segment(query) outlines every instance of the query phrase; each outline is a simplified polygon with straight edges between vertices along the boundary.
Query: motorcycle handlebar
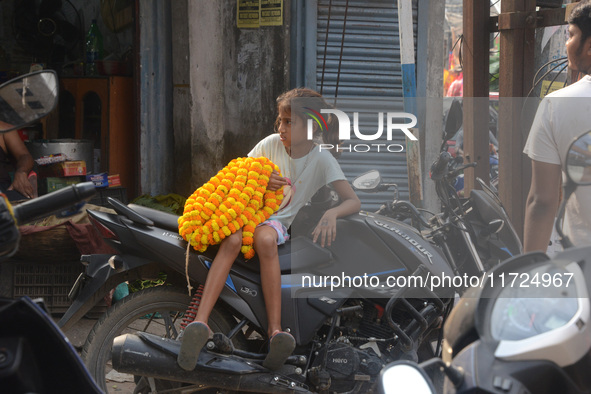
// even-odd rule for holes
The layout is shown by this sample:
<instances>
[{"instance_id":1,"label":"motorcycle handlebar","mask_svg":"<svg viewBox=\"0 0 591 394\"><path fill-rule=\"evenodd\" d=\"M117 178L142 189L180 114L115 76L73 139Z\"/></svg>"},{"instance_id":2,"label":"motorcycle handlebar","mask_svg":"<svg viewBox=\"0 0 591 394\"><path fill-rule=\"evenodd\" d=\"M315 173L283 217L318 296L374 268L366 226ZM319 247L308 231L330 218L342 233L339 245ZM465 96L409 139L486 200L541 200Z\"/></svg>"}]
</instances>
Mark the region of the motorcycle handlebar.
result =
<instances>
[{"instance_id":1,"label":"motorcycle handlebar","mask_svg":"<svg viewBox=\"0 0 591 394\"><path fill-rule=\"evenodd\" d=\"M21 204L14 207L14 215L18 224L26 223L46 216L54 211L67 208L74 204L92 197L96 192L95 185L91 182L86 182L71 186Z\"/></svg>"},{"instance_id":2,"label":"motorcycle handlebar","mask_svg":"<svg viewBox=\"0 0 591 394\"><path fill-rule=\"evenodd\" d=\"M451 153L445 151L440 154L439 158L435 161L431 167L430 174L431 179L436 180L441 180L446 175L447 171L446 171L449 163L452 159Z\"/></svg>"}]
</instances>

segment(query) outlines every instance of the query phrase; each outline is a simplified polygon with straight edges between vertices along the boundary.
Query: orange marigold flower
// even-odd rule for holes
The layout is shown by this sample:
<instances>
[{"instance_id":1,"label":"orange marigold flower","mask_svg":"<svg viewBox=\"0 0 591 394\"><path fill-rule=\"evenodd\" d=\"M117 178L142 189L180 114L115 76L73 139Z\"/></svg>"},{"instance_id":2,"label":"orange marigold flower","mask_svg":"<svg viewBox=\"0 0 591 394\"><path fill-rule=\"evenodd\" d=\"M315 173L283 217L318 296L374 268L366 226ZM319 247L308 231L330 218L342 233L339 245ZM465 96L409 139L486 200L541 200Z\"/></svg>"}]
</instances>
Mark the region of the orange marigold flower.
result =
<instances>
[{"instance_id":1,"label":"orange marigold flower","mask_svg":"<svg viewBox=\"0 0 591 394\"><path fill-rule=\"evenodd\" d=\"M252 237L244 236L243 237L243 242L242 240L243 245L253 245L254 240L253 239Z\"/></svg>"},{"instance_id":2,"label":"orange marigold flower","mask_svg":"<svg viewBox=\"0 0 591 394\"><path fill-rule=\"evenodd\" d=\"M251 246L250 249L246 249L248 250L244 253L244 257L248 260L254 257L255 253L254 249Z\"/></svg>"}]
</instances>

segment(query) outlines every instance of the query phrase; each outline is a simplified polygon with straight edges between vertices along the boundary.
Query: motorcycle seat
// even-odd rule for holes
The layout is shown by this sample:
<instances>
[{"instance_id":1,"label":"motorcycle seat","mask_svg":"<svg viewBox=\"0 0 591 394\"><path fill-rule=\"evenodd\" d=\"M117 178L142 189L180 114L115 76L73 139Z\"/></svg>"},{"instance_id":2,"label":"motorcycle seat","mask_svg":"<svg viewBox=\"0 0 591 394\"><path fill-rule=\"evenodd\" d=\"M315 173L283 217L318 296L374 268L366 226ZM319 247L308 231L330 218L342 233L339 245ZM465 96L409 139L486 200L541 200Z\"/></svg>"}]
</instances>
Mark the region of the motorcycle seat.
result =
<instances>
[{"instance_id":1,"label":"motorcycle seat","mask_svg":"<svg viewBox=\"0 0 591 394\"><path fill-rule=\"evenodd\" d=\"M141 215L153 221L155 226L165 229L173 231L178 231L178 220L179 216L177 215L161 211L151 208L134 204L128 204L128 207L136 212Z\"/></svg>"},{"instance_id":2,"label":"motorcycle seat","mask_svg":"<svg viewBox=\"0 0 591 394\"><path fill-rule=\"evenodd\" d=\"M317 267L331 263L333 257L330 251L314 243L307 237L299 236L289 240L284 244L278 246L278 250L281 274L289 274L294 267L298 270L308 267ZM238 266L260 274L260 268L259 261L257 256L247 261L241 253L234 264L234 268Z\"/></svg>"}]
</instances>

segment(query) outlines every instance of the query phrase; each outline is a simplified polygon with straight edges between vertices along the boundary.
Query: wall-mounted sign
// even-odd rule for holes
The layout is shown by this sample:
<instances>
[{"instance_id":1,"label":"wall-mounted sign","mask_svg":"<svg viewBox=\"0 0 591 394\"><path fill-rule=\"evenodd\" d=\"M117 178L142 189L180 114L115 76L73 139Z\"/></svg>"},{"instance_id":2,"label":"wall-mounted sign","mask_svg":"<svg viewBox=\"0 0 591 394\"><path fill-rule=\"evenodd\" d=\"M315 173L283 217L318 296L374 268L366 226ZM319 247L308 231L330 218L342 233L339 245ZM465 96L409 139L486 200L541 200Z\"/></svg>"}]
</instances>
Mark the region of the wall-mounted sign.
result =
<instances>
[{"instance_id":1,"label":"wall-mounted sign","mask_svg":"<svg viewBox=\"0 0 591 394\"><path fill-rule=\"evenodd\" d=\"M283 23L283 0L260 0L260 26L281 26Z\"/></svg>"},{"instance_id":2,"label":"wall-mounted sign","mask_svg":"<svg viewBox=\"0 0 591 394\"><path fill-rule=\"evenodd\" d=\"M257 28L260 26L281 26L283 23L283 0L237 0L237 28Z\"/></svg>"},{"instance_id":3,"label":"wall-mounted sign","mask_svg":"<svg viewBox=\"0 0 591 394\"><path fill-rule=\"evenodd\" d=\"M260 13L259 0L237 0L237 28L258 28L259 26Z\"/></svg>"}]
</instances>

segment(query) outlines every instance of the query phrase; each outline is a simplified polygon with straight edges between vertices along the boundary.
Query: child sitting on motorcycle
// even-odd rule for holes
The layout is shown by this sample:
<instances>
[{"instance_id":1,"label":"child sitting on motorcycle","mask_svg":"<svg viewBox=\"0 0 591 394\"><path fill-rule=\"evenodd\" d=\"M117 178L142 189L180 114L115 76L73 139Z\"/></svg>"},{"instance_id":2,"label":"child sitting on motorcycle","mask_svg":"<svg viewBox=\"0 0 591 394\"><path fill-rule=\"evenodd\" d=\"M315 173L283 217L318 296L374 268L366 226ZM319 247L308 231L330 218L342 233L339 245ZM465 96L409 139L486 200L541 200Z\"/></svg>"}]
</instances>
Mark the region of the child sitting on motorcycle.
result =
<instances>
[{"instance_id":1,"label":"child sitting on motorcycle","mask_svg":"<svg viewBox=\"0 0 591 394\"><path fill-rule=\"evenodd\" d=\"M284 178L275 172L269 178L268 189L275 191L291 182L294 192L290 203L256 228L254 234L254 248L259 258L261 279L268 323L269 350L263 364L268 369L279 369L295 348L295 338L281 329L281 276L277 246L284 243L289 237L287 230L298 212L321 187L330 184L339 195L341 203L325 212L312 232L314 242L319 241L321 246L330 245L336 236L336 219L358 212L360 208L360 201L346 179L335 158L325 149L320 150L314 140L308 139L306 116L296 108L292 111L293 102L302 103L301 107L320 113L321 109L330 107L318 92L305 88L297 88L284 93L277 98L278 116L275 123L276 132L260 141L247 155L253 157L266 157L279 167ZM232 265L240 252L242 244L242 231L239 230L222 241L212 264L204 286L203 295L195 319L184 331L178 359L179 365L186 370L193 370L201 350L212 334L206 323L223 288ZM327 120L321 134L324 143L338 146L338 122L332 114ZM314 122L314 133L320 132L320 126Z\"/></svg>"}]
</instances>

